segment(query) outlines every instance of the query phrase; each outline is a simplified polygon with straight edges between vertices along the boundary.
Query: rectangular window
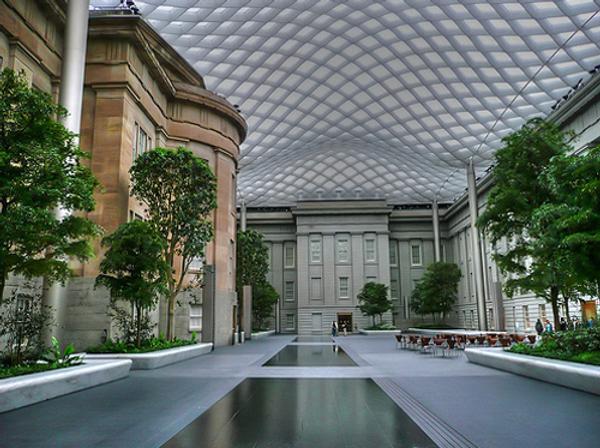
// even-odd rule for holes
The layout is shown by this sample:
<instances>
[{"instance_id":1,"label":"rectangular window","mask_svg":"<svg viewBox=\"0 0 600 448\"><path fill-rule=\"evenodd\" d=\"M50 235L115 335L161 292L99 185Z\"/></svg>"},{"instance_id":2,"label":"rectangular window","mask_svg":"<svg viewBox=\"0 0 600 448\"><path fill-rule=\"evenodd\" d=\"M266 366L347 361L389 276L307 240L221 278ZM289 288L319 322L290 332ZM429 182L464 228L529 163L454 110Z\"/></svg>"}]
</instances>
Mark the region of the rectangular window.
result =
<instances>
[{"instance_id":1,"label":"rectangular window","mask_svg":"<svg viewBox=\"0 0 600 448\"><path fill-rule=\"evenodd\" d=\"M202 270L203 266L203 258L201 257L196 257L191 260L189 267L189 271L194 272L198 272Z\"/></svg>"},{"instance_id":2,"label":"rectangular window","mask_svg":"<svg viewBox=\"0 0 600 448\"><path fill-rule=\"evenodd\" d=\"M411 266L421 266L422 264L422 248L421 244L415 243L417 244L411 244Z\"/></svg>"},{"instance_id":3,"label":"rectangular window","mask_svg":"<svg viewBox=\"0 0 600 448\"><path fill-rule=\"evenodd\" d=\"M320 263L321 261L321 251L322 253L321 241L318 239L314 239L310 241L310 262L313 263Z\"/></svg>"},{"instance_id":4,"label":"rectangular window","mask_svg":"<svg viewBox=\"0 0 600 448\"><path fill-rule=\"evenodd\" d=\"M339 297L342 298L348 298L349 296L349 278L347 277L340 277L339 280Z\"/></svg>"},{"instance_id":5,"label":"rectangular window","mask_svg":"<svg viewBox=\"0 0 600 448\"><path fill-rule=\"evenodd\" d=\"M138 123L134 123L134 134L132 138L132 150L133 160L137 159L138 153L138 147L139 131L139 127Z\"/></svg>"},{"instance_id":6,"label":"rectangular window","mask_svg":"<svg viewBox=\"0 0 600 448\"><path fill-rule=\"evenodd\" d=\"M287 314L286 317L286 330L294 330L295 328L295 315L293 314Z\"/></svg>"},{"instance_id":7,"label":"rectangular window","mask_svg":"<svg viewBox=\"0 0 600 448\"><path fill-rule=\"evenodd\" d=\"M376 248L375 239L369 238L365 240L365 261L368 262L375 262L376 260Z\"/></svg>"},{"instance_id":8,"label":"rectangular window","mask_svg":"<svg viewBox=\"0 0 600 448\"><path fill-rule=\"evenodd\" d=\"M529 329L531 325L530 324L529 310L528 305L523 305L522 307L523 317L523 321L525 328L525 329Z\"/></svg>"},{"instance_id":9,"label":"rectangular window","mask_svg":"<svg viewBox=\"0 0 600 448\"><path fill-rule=\"evenodd\" d=\"M295 292L294 281L286 281L285 284L284 297L285 301L294 301L295 297Z\"/></svg>"},{"instance_id":10,"label":"rectangular window","mask_svg":"<svg viewBox=\"0 0 600 448\"><path fill-rule=\"evenodd\" d=\"M391 280L390 285L390 293L392 298L398 298L399 296L398 285L398 281L396 280Z\"/></svg>"},{"instance_id":11,"label":"rectangular window","mask_svg":"<svg viewBox=\"0 0 600 448\"><path fill-rule=\"evenodd\" d=\"M389 254L390 266L397 266L397 256L396 243L394 240L390 240L389 244Z\"/></svg>"},{"instance_id":12,"label":"rectangular window","mask_svg":"<svg viewBox=\"0 0 600 448\"><path fill-rule=\"evenodd\" d=\"M198 304L190 304L189 313L189 331L202 331L202 305Z\"/></svg>"},{"instance_id":13,"label":"rectangular window","mask_svg":"<svg viewBox=\"0 0 600 448\"><path fill-rule=\"evenodd\" d=\"M473 328L475 327L475 322L474 311L472 310L470 310L470 327Z\"/></svg>"},{"instance_id":14,"label":"rectangular window","mask_svg":"<svg viewBox=\"0 0 600 448\"><path fill-rule=\"evenodd\" d=\"M375 276L367 276L366 278L366 282L377 282L377 277Z\"/></svg>"},{"instance_id":15,"label":"rectangular window","mask_svg":"<svg viewBox=\"0 0 600 448\"><path fill-rule=\"evenodd\" d=\"M321 288L321 278L319 277L312 277L311 280L311 299L316 300L320 300L322 299Z\"/></svg>"},{"instance_id":16,"label":"rectangular window","mask_svg":"<svg viewBox=\"0 0 600 448\"><path fill-rule=\"evenodd\" d=\"M284 264L285 268L294 268L295 266L295 250L294 246L290 245L286 245L285 248L285 260Z\"/></svg>"},{"instance_id":17,"label":"rectangular window","mask_svg":"<svg viewBox=\"0 0 600 448\"><path fill-rule=\"evenodd\" d=\"M464 309L462 312L463 324L465 328L469 327L467 325L467 317L466 312Z\"/></svg>"},{"instance_id":18,"label":"rectangular window","mask_svg":"<svg viewBox=\"0 0 600 448\"><path fill-rule=\"evenodd\" d=\"M337 261L340 263L345 263L349 262L349 240L346 238L339 238L336 243Z\"/></svg>"},{"instance_id":19,"label":"rectangular window","mask_svg":"<svg viewBox=\"0 0 600 448\"><path fill-rule=\"evenodd\" d=\"M547 319L546 308L545 304L541 304L537 307L539 307L539 316L543 324Z\"/></svg>"},{"instance_id":20,"label":"rectangular window","mask_svg":"<svg viewBox=\"0 0 600 448\"><path fill-rule=\"evenodd\" d=\"M490 330L494 330L495 328L494 315L493 308L489 308L488 311L488 325Z\"/></svg>"},{"instance_id":21,"label":"rectangular window","mask_svg":"<svg viewBox=\"0 0 600 448\"><path fill-rule=\"evenodd\" d=\"M147 135L145 131L140 127L139 131L138 142L138 149L137 156L141 155L146 152L147 146Z\"/></svg>"}]
</instances>

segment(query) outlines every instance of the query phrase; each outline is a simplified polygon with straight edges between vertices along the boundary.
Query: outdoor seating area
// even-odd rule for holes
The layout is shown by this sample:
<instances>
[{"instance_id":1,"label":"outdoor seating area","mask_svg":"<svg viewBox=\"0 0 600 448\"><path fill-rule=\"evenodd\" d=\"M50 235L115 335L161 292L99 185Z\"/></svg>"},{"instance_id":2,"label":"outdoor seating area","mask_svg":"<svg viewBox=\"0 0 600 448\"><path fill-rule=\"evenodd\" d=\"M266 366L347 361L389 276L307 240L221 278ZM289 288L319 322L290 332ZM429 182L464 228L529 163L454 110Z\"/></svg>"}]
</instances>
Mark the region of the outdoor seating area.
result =
<instances>
[{"instance_id":1,"label":"outdoor seating area","mask_svg":"<svg viewBox=\"0 0 600 448\"><path fill-rule=\"evenodd\" d=\"M503 347L507 348L517 343L532 344L536 343L538 336L530 334L504 333L483 333L479 335L469 335L450 333L439 333L441 334L429 335L406 333L395 335L397 349L417 351L422 354L432 354L433 356L452 357L459 356L464 349L470 347L476 347L480 348L489 347Z\"/></svg>"}]
</instances>

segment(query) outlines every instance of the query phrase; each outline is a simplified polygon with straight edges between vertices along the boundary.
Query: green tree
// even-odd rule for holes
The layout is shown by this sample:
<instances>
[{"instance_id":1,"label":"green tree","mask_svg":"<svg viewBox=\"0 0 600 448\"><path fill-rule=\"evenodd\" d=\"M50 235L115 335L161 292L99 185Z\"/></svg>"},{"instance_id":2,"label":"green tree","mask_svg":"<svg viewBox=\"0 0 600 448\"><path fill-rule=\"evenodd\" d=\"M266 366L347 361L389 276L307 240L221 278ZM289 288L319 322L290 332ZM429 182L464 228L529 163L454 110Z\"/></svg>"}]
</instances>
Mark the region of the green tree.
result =
<instances>
[{"instance_id":1,"label":"green tree","mask_svg":"<svg viewBox=\"0 0 600 448\"><path fill-rule=\"evenodd\" d=\"M149 222L154 230L160 234L166 243L162 251L163 260L170 266L170 274L167 278L168 290L166 296L168 312L167 329L167 338L171 340L174 336L176 297L185 287L185 280L191 264L195 259L204 257L206 244L213 238L213 226L210 219L212 211L216 208L216 179L207 163L187 149L181 147L176 149L157 148L139 156L130 170L132 194L145 204Z\"/></svg>"},{"instance_id":2,"label":"green tree","mask_svg":"<svg viewBox=\"0 0 600 448\"><path fill-rule=\"evenodd\" d=\"M597 146L580 155L563 154L554 158L542 177L556 199L554 202L543 205L537 212L534 218L537 226L550 228L557 236L558 244L561 248L561 253L566 253L566 261L571 265L571 289L597 296L600 290L600 147Z\"/></svg>"},{"instance_id":3,"label":"green tree","mask_svg":"<svg viewBox=\"0 0 600 448\"><path fill-rule=\"evenodd\" d=\"M110 291L113 308L118 308L116 302L122 300L130 303L132 309L131 318L135 332L135 346L140 347L143 341L143 328L148 312L153 309L160 294L168 293L167 282L169 267L162 256L166 242L147 221L132 221L121 225L113 234L103 238L102 245L108 248L100 265L101 274L96 278L96 285L106 286Z\"/></svg>"},{"instance_id":4,"label":"green tree","mask_svg":"<svg viewBox=\"0 0 600 448\"><path fill-rule=\"evenodd\" d=\"M458 266L454 263L436 262L428 266L423 276L416 286L412 296L411 305L412 310L422 315L427 314L432 314L435 321L436 313L440 313L443 320L446 314L451 310L453 305L456 300L458 289L458 283L462 275Z\"/></svg>"},{"instance_id":5,"label":"green tree","mask_svg":"<svg viewBox=\"0 0 600 448\"><path fill-rule=\"evenodd\" d=\"M252 308L254 324L255 328L259 330L264 329L264 321L273 315L273 308L279 299L279 295L272 285L266 282L253 287Z\"/></svg>"},{"instance_id":6,"label":"green tree","mask_svg":"<svg viewBox=\"0 0 600 448\"><path fill-rule=\"evenodd\" d=\"M252 229L244 231L238 231L237 235L236 286L238 293L240 293L244 285L250 285L253 287L266 283L266 276L269 270L268 261L268 249L264 242L262 234Z\"/></svg>"},{"instance_id":7,"label":"green tree","mask_svg":"<svg viewBox=\"0 0 600 448\"><path fill-rule=\"evenodd\" d=\"M509 277L505 283L505 291L510 298L519 290L529 290L551 302L556 327L559 323L559 295L565 279L566 254L561 253L561 247L554 229L535 224L534 215L541 206L555 202L556 198L549 185L540 175L549 165L552 158L573 150L569 143L570 134L564 132L555 124L537 118L527 122L522 128L503 139L504 146L495 153L494 186L490 192L485 210L479 218L478 225L483 228L494 245L504 238L509 242L507 250L502 253L496 253L494 257L500 270Z\"/></svg>"},{"instance_id":8,"label":"green tree","mask_svg":"<svg viewBox=\"0 0 600 448\"><path fill-rule=\"evenodd\" d=\"M71 133L57 120L65 116L67 112L63 107L54 104L50 95L28 87L24 79L6 68L0 75L0 304L6 280L10 272L23 275L28 278L45 276L51 281L64 281L72 274L67 261L70 256L85 261L94 254L89 239L99 234L99 229L92 222L76 213L57 219L53 210L60 206L72 211L88 212L94 209L93 191L98 184L88 168L82 165L80 160L87 156L75 143L75 135Z\"/></svg>"},{"instance_id":9,"label":"green tree","mask_svg":"<svg viewBox=\"0 0 600 448\"><path fill-rule=\"evenodd\" d=\"M383 323L383 314L393 308L393 303L388 297L388 287L384 284L373 282L367 282L359 293L357 297L359 303L358 307L363 314L371 317L373 321L373 325L375 325L375 316L379 316L380 323Z\"/></svg>"}]
</instances>

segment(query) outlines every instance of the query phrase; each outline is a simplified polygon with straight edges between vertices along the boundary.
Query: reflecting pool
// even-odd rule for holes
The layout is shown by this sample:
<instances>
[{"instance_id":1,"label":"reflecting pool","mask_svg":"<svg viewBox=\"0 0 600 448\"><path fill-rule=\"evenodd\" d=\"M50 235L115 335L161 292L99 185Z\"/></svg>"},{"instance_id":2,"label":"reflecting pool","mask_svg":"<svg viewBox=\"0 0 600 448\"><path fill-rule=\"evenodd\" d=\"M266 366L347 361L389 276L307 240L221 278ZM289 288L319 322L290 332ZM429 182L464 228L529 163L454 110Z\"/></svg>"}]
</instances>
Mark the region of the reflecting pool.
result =
<instances>
[{"instance_id":1,"label":"reflecting pool","mask_svg":"<svg viewBox=\"0 0 600 448\"><path fill-rule=\"evenodd\" d=\"M326 344L314 345L287 345L279 352L265 363L264 366L292 366L296 367L303 366L319 367L328 366L356 366L353 360L346 354L342 348L334 344Z\"/></svg>"},{"instance_id":2,"label":"reflecting pool","mask_svg":"<svg viewBox=\"0 0 600 448\"><path fill-rule=\"evenodd\" d=\"M408 416L370 379L260 379L246 379L246 380L167 442L163 447L172 448L286 448L367 448L432 447L436 446Z\"/></svg>"}]
</instances>

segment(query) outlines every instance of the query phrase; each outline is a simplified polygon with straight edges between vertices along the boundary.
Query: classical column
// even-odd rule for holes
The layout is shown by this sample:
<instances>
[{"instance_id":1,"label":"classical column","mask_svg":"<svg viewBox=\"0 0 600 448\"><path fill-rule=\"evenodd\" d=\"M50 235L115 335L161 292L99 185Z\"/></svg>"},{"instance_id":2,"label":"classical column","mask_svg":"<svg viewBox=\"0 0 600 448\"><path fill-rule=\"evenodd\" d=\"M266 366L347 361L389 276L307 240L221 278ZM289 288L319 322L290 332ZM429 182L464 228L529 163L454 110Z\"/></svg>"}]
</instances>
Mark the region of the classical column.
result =
<instances>
[{"instance_id":1,"label":"classical column","mask_svg":"<svg viewBox=\"0 0 600 448\"><path fill-rule=\"evenodd\" d=\"M68 112L67 116L62 119L62 123L71 133L80 134L80 129L84 76L86 55L89 12L89 0L70 0L67 7L60 89L59 102ZM46 337L50 338L53 334L60 339L65 325L66 301L65 287L56 282L50 285L45 283L43 303L53 308L56 325ZM55 211L55 216L61 220L70 215L72 211L59 206Z\"/></svg>"},{"instance_id":2,"label":"classical column","mask_svg":"<svg viewBox=\"0 0 600 448\"><path fill-rule=\"evenodd\" d=\"M244 232L247 228L247 213L245 201L244 199L241 200L240 213L240 230Z\"/></svg>"},{"instance_id":3,"label":"classical column","mask_svg":"<svg viewBox=\"0 0 600 448\"><path fill-rule=\"evenodd\" d=\"M483 280L483 271L482 257L480 243L479 232L476 223L478 216L478 206L475 175L473 161L471 157L467 166L468 197L471 232L472 252L474 277L478 319L479 330L486 331L487 329L486 302L484 285Z\"/></svg>"},{"instance_id":4,"label":"classical column","mask_svg":"<svg viewBox=\"0 0 600 448\"><path fill-rule=\"evenodd\" d=\"M432 219L433 223L434 245L434 253L435 261L437 262L441 261L441 244L440 240L439 219L439 213L437 199L434 199L432 203Z\"/></svg>"}]
</instances>

